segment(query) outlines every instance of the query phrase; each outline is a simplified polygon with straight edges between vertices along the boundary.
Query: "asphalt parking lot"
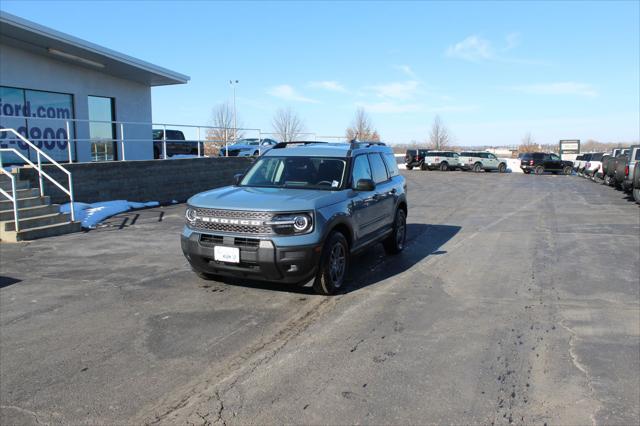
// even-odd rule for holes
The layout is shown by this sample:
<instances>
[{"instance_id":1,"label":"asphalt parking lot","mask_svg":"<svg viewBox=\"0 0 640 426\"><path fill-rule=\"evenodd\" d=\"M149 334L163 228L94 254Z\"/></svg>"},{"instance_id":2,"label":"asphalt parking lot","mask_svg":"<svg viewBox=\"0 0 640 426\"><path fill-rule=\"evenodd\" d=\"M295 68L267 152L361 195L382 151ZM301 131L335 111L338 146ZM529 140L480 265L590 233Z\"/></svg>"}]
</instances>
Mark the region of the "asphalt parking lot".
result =
<instances>
[{"instance_id":1,"label":"asphalt parking lot","mask_svg":"<svg viewBox=\"0 0 640 426\"><path fill-rule=\"evenodd\" d=\"M184 204L133 212L113 217L99 230L26 243L0 245L0 424L133 424L137 423L254 424L290 423L355 424L493 423L500 424L636 424L640 422L640 209L621 192L572 176L404 171L409 186L408 247L402 255L385 258L379 246L354 258L346 292L333 298L314 295L309 289L242 281L204 282L191 273L178 245Z\"/></svg>"}]
</instances>

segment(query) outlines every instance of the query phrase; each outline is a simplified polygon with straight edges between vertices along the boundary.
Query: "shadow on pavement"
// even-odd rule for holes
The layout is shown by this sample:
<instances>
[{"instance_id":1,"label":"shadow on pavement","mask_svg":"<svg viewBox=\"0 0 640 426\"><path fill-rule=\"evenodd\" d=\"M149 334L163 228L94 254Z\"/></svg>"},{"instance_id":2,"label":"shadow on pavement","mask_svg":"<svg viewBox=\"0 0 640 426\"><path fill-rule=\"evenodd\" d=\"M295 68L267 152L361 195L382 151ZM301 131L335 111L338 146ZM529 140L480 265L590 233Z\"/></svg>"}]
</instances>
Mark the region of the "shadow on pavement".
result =
<instances>
[{"instance_id":1,"label":"shadow on pavement","mask_svg":"<svg viewBox=\"0 0 640 426\"><path fill-rule=\"evenodd\" d=\"M0 289L4 288L17 283L21 282L22 280L4 276L0 276Z\"/></svg>"},{"instance_id":2,"label":"shadow on pavement","mask_svg":"<svg viewBox=\"0 0 640 426\"><path fill-rule=\"evenodd\" d=\"M401 254L393 256L386 254L381 244L377 244L356 255L352 256L348 274L342 294L346 294L377 283L409 270L413 266L429 256L445 255L447 252L439 249L460 231L461 226L414 224L407 224L407 246ZM225 277L220 279L220 282L230 285L252 288L312 295L315 294L309 283L305 286L248 280Z\"/></svg>"}]
</instances>

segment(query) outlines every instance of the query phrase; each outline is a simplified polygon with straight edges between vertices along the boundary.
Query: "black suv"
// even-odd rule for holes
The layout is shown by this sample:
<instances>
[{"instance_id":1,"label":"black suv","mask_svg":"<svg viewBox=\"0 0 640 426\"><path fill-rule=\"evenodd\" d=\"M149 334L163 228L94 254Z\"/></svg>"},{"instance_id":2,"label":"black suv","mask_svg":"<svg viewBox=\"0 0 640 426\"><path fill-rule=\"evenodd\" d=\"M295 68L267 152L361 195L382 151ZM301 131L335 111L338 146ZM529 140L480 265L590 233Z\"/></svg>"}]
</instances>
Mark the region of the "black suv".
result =
<instances>
[{"instance_id":1,"label":"black suv","mask_svg":"<svg viewBox=\"0 0 640 426\"><path fill-rule=\"evenodd\" d=\"M185 214L186 222L181 238L182 250L195 272L205 279L221 275L290 283L306 283L313 277L313 287L319 294L335 294L342 287L352 253L382 241L388 254L400 253L405 246L407 207L405 178L400 175L392 149L379 143L300 143L279 143L259 157L245 175L237 175L235 185L204 192L189 198Z\"/></svg>"},{"instance_id":2,"label":"black suv","mask_svg":"<svg viewBox=\"0 0 640 426\"><path fill-rule=\"evenodd\" d=\"M424 159L427 154L428 150L426 149L410 149L406 151L405 158L405 165L408 170L412 170L415 167L419 167L424 170L425 168Z\"/></svg>"},{"instance_id":3,"label":"black suv","mask_svg":"<svg viewBox=\"0 0 640 426\"><path fill-rule=\"evenodd\" d=\"M545 172L551 172L554 174L562 173L569 176L573 170L573 162L562 160L558 155L553 153L534 152L532 153L524 153L521 157L521 168L525 174L529 174L533 171L536 174L542 174Z\"/></svg>"}]
</instances>

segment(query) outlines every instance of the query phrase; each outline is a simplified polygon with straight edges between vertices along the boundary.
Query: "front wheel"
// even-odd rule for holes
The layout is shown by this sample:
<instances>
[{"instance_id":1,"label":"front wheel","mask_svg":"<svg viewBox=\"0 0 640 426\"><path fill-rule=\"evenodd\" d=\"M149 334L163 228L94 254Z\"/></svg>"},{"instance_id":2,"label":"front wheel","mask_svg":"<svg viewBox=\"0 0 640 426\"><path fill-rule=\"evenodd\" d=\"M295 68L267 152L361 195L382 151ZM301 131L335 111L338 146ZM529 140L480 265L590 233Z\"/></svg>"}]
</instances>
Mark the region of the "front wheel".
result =
<instances>
[{"instance_id":1,"label":"front wheel","mask_svg":"<svg viewBox=\"0 0 640 426\"><path fill-rule=\"evenodd\" d=\"M535 174L538 175L542 175L544 172L544 167L542 166L537 166L535 169Z\"/></svg>"},{"instance_id":2,"label":"front wheel","mask_svg":"<svg viewBox=\"0 0 640 426\"><path fill-rule=\"evenodd\" d=\"M499 173L505 173L507 168L505 163L500 163L499 167L498 168Z\"/></svg>"},{"instance_id":3,"label":"front wheel","mask_svg":"<svg viewBox=\"0 0 640 426\"><path fill-rule=\"evenodd\" d=\"M570 175L572 172L572 167L568 166L565 166L563 170L564 175Z\"/></svg>"},{"instance_id":4,"label":"front wheel","mask_svg":"<svg viewBox=\"0 0 640 426\"><path fill-rule=\"evenodd\" d=\"M425 171L428 170L427 164L423 162L420 167L421 169L421 170Z\"/></svg>"},{"instance_id":5,"label":"front wheel","mask_svg":"<svg viewBox=\"0 0 640 426\"><path fill-rule=\"evenodd\" d=\"M393 231L383 242L384 249L389 254L398 254L404 250L406 238L406 214L403 209L398 209L395 216Z\"/></svg>"},{"instance_id":6,"label":"front wheel","mask_svg":"<svg viewBox=\"0 0 640 426\"><path fill-rule=\"evenodd\" d=\"M322 251L321 259L318 272L313 283L313 288L316 293L324 295L332 295L337 293L342 286L348 269L349 255L348 243L344 235L339 232L332 232L326 242Z\"/></svg>"},{"instance_id":7,"label":"front wheel","mask_svg":"<svg viewBox=\"0 0 640 426\"><path fill-rule=\"evenodd\" d=\"M413 166L409 165L407 165L406 168L408 170L412 170L413 168Z\"/></svg>"}]
</instances>

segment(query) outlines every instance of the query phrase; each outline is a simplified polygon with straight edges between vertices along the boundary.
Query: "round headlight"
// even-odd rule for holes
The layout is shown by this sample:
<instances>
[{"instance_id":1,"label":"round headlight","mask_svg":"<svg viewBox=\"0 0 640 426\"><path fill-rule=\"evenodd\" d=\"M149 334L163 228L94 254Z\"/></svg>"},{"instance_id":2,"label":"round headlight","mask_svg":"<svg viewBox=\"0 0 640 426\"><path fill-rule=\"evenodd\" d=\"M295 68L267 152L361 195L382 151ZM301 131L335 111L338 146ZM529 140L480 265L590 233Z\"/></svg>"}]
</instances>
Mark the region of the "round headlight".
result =
<instances>
[{"instance_id":1,"label":"round headlight","mask_svg":"<svg viewBox=\"0 0 640 426\"><path fill-rule=\"evenodd\" d=\"M197 217L196 210L192 208L187 208L185 212L185 218L190 222L195 222Z\"/></svg>"},{"instance_id":2,"label":"round headlight","mask_svg":"<svg viewBox=\"0 0 640 426\"><path fill-rule=\"evenodd\" d=\"M294 219L294 226L295 230L299 232L304 231L309 227L310 223L310 219L308 216L304 215L299 215L301 216L295 216Z\"/></svg>"}]
</instances>

